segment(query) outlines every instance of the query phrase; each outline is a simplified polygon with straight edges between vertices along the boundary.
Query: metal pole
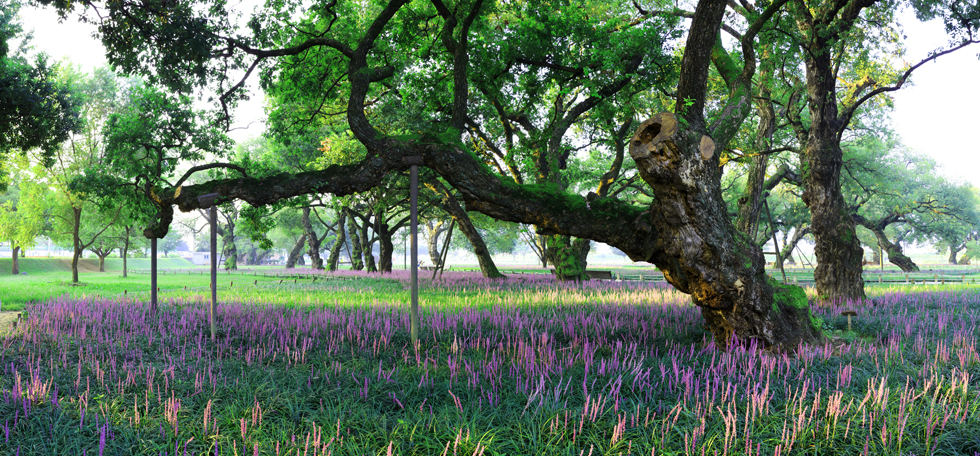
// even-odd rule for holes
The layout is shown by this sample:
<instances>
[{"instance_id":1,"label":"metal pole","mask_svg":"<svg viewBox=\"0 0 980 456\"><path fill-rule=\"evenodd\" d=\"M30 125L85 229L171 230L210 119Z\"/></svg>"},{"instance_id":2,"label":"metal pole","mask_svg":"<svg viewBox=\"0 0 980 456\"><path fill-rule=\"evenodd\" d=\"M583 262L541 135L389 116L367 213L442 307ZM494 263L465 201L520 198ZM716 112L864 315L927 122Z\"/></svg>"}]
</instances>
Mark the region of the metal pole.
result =
<instances>
[{"instance_id":1,"label":"metal pole","mask_svg":"<svg viewBox=\"0 0 980 456\"><path fill-rule=\"evenodd\" d=\"M151 311L155 313L157 310L157 304L158 300L157 291L158 284L157 283L157 238L154 236L151 240Z\"/></svg>"},{"instance_id":2,"label":"metal pole","mask_svg":"<svg viewBox=\"0 0 980 456\"><path fill-rule=\"evenodd\" d=\"M411 339L414 348L418 348L419 319L418 296L418 252L417 225L418 171L417 165L411 165L410 174L410 182L411 218L410 222L411 230L411 305Z\"/></svg>"},{"instance_id":3,"label":"metal pole","mask_svg":"<svg viewBox=\"0 0 980 456\"><path fill-rule=\"evenodd\" d=\"M217 295L216 289L217 279L217 213L216 206L211 206L210 211L210 222L211 272L211 299L209 311L211 338L213 343L216 337L216 327L215 318Z\"/></svg>"},{"instance_id":4,"label":"metal pole","mask_svg":"<svg viewBox=\"0 0 980 456\"><path fill-rule=\"evenodd\" d=\"M423 157L419 156L403 157L403 163L410 165L410 218L411 252L411 287L410 334L413 347L417 350L419 349L418 336L419 338L420 321L418 299L418 238L417 234L418 230L418 176L419 178L418 165L423 165Z\"/></svg>"}]
</instances>

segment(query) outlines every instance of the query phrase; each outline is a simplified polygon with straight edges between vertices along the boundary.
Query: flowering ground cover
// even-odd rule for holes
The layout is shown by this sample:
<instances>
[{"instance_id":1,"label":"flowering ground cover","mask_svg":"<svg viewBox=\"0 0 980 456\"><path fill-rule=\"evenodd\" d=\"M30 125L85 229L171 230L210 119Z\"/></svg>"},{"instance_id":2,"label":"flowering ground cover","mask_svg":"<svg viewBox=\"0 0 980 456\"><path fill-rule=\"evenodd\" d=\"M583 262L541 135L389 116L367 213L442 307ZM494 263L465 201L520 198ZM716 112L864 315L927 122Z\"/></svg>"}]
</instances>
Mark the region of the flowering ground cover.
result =
<instances>
[{"instance_id":1,"label":"flowering ground cover","mask_svg":"<svg viewBox=\"0 0 980 456\"><path fill-rule=\"evenodd\" d=\"M62 454L103 455L205 455L568 454L754 454L980 454L980 359L977 348L980 293L971 288L872 288L874 303L848 303L860 312L849 334L839 306L814 309L832 338L825 345L800 347L796 353L772 354L748 343L722 353L701 329L701 316L685 295L657 284L601 282L562 285L542 276L490 282L468 273L449 273L422 288L423 339L418 352L409 345L405 273L384 280L346 271L341 278L238 293L218 306L218 340L209 341L207 311L202 297L189 293L169 298L156 316L148 313L145 303L126 300L59 298L27 306L17 327L0 338L0 455Z\"/></svg>"}]
</instances>

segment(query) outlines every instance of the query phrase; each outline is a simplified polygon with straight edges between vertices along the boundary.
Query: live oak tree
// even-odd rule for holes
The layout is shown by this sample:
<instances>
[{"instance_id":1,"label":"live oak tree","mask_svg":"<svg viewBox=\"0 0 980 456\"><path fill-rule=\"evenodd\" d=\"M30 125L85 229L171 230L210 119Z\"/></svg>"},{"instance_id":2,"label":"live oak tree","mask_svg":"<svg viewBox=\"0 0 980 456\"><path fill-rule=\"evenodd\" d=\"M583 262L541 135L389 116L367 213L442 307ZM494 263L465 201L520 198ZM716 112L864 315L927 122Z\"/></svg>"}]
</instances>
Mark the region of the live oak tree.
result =
<instances>
[{"instance_id":1,"label":"live oak tree","mask_svg":"<svg viewBox=\"0 0 980 456\"><path fill-rule=\"evenodd\" d=\"M167 230L173 204L186 211L199 207L197 195L214 192L259 206L297 195L312 193L352 194L377 186L389 172L407 169L402 157L421 156L425 166L437 173L461 195L467 207L500 219L534 224L542 234L572 236L609 243L635 259L655 263L675 287L691 295L719 344L727 345L733 336L785 348L820 338L801 288L776 284L764 274L762 252L735 229L728 216L720 190L719 154L744 120L752 103L749 86L755 69L754 40L759 29L780 10L782 2L760 9L739 41L745 61L720 115L710 120L704 117L705 85L726 4L720 1L700 1L691 21L676 88L674 113L664 112L639 125L628 149L644 182L651 188L655 200L647 207L626 203L610 196L572 194L554 182L520 183L497 174L459 138L460 129L436 122L412 136L389 136L375 128L367 100L385 96L387 85L398 84L398 76L415 68L397 47L401 32L456 34L456 40L469 37L464 26L470 16L488 31L499 17L479 2L456 4L454 15L426 30L436 6L395 1L382 5L327 4L314 8L299 30L319 30L312 36L297 35L273 49L261 49L272 41L223 29L225 13L220 5L204 9L177 3L164 4L112 2L102 12L101 35L110 50L110 61L130 71L141 71L177 89L206 84L223 92L239 83L221 77L223 67L248 69L264 62L283 62L314 48L337 62L327 67L341 83L336 90L322 93L347 98L346 117L352 133L368 152L357 164L332 166L321 171L275 176L265 179L240 178L219 180L184 187L182 192L161 191L161 220L146 232L160 238ZM432 90L451 92L452 119L466 119L469 102L467 47L434 46L430 51L453 57L447 65L456 76L450 88L431 84ZM608 74L597 70L595 82L633 81L642 77L630 68L616 68ZM272 28L285 32L274 15L252 20L252 32ZM625 14L605 18L604 27L628 26L635 17ZM668 49L665 41L654 39L633 49ZM599 84L581 96L602 98L608 95ZM237 92L232 91L220 101L230 101Z\"/></svg>"},{"instance_id":2,"label":"live oak tree","mask_svg":"<svg viewBox=\"0 0 980 456\"><path fill-rule=\"evenodd\" d=\"M504 70L508 61L491 31L511 30L507 13L520 5L464 2L452 6L396 1L381 5L335 2L318 5L288 25L296 6L286 2L272 4L249 21L247 30L234 27L221 3L205 8L169 2L110 2L100 11L102 39L110 50L110 62L181 91L202 85L216 90L224 107L242 95L240 81L225 70L251 72L262 66L266 83L274 83L283 69L306 61L330 64L310 66L311 73L325 82L315 94L346 100L344 111L351 133L368 151L363 160L318 171L260 179L225 179L188 187L179 196L163 191L160 222L147 231L158 238L166 231L173 204L186 211L197 207L197 195L216 191L224 197L242 199L255 206L306 193L352 194L378 185L389 172L407 169L402 158L415 155L460 193L467 207L500 219L534 224L541 234L595 239L617 247L634 259L654 262L676 288L691 294L719 343L726 344L733 335L783 347L818 338L801 290L772 283L763 272L761 251L732 225L721 196L719 157L751 111L758 32L771 21L786 17L781 8L787 3L801 34L807 74L808 137L804 165L805 199L810 205L822 269L817 271L818 288L830 298L863 296L859 271L854 272L854 221L841 214L839 135L861 102L898 86L903 81L875 87L841 110L837 109L837 91L832 54L866 8L878 5L878 1L829 1L811 5L798 1L746 6L746 26L739 33L740 63L716 59L715 67L729 76L726 97L711 104L721 108L706 118L706 83L712 56L725 56L724 44L717 40L727 2L702 0L691 14L671 113L662 113L641 124L628 149L654 198L647 208L597 193L583 197L568 190L558 176L564 148L542 148L541 162L528 155L539 175L531 182L506 178L464 141L466 120L480 105L478 86L471 81L481 49ZM399 136L383 131L376 110L412 80L449 102L414 108L424 128ZM567 103L601 103L619 83L638 83L650 74L635 66L592 67L582 64L589 70L583 90ZM589 20L609 30L666 26L623 10L593 8ZM562 49L585 49L585 54L630 48L642 60L669 47L656 37L634 47L596 49L569 39ZM418 67L418 49L438 56L432 67ZM614 62L632 62L629 52L611 57ZM554 110L555 118L564 119L574 111ZM564 124L554 122L544 129L559 132ZM420 36L435 44L420 49ZM63 8L84 4L53 1ZM831 264L845 264L836 273ZM530 147L534 137L522 141Z\"/></svg>"},{"instance_id":3,"label":"live oak tree","mask_svg":"<svg viewBox=\"0 0 980 456\"><path fill-rule=\"evenodd\" d=\"M934 242L949 224L976 222L977 207L970 188L952 183L939 175L935 161L929 158L904 149L900 143L885 131L879 131L878 135L867 135L845 144L846 158L844 165L844 195L852 217L858 225L870 231L875 240L874 245L886 253L890 262L906 272L918 271L919 267L904 253L900 244L885 229L903 225L906 241Z\"/></svg>"}]
</instances>

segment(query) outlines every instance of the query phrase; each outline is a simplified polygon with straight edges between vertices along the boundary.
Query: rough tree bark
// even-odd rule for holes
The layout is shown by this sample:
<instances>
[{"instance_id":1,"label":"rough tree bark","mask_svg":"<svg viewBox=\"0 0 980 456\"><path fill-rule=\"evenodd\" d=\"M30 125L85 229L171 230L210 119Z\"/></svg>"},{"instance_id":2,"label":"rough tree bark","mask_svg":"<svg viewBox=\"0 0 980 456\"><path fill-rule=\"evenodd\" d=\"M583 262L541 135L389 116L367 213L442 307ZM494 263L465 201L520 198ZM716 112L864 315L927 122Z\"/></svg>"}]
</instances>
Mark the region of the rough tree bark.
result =
<instances>
[{"instance_id":1,"label":"rough tree bark","mask_svg":"<svg viewBox=\"0 0 980 456\"><path fill-rule=\"evenodd\" d=\"M722 344L733 336L762 340L779 345L814 341L820 339L820 330L811 319L807 299L801 288L778 284L765 274L765 261L760 248L731 224L721 192L718 154L714 153L713 142L703 129L681 128L675 115L663 112L640 125L629 150L644 180L653 190L656 196L651 212L651 223L658 236L647 260L657 265L670 283L683 292L691 294L717 341Z\"/></svg>"},{"instance_id":2,"label":"rough tree bark","mask_svg":"<svg viewBox=\"0 0 980 456\"><path fill-rule=\"evenodd\" d=\"M339 214L337 226L337 236L330 253L327 264L327 270L332 271L337 271L341 251L346 243L346 218L347 216L346 211L339 211Z\"/></svg>"},{"instance_id":3,"label":"rough tree bark","mask_svg":"<svg viewBox=\"0 0 980 456\"><path fill-rule=\"evenodd\" d=\"M432 188L442 199L441 207L454 219L461 232L465 235L472 247L474 254L477 258L483 277L494 279L505 277L497 268L486 244L481 235L466 212L453 194L436 180Z\"/></svg>"},{"instance_id":4,"label":"rough tree bark","mask_svg":"<svg viewBox=\"0 0 980 456\"><path fill-rule=\"evenodd\" d=\"M838 107L836 66L832 50L836 48L840 39L852 26L863 8L875 2L869 1L839 2L830 7L812 11L801 2L789 2L802 34L810 38L803 44L806 75L806 90L810 119L809 134L802 159L804 187L802 199L811 211L811 228L816 242L815 253L817 260L814 276L817 293L824 299L864 299L863 264L863 250L855 231L855 224L843 199L840 182L843 155L839 136L847 122L846 116L839 115Z\"/></svg>"},{"instance_id":5,"label":"rough tree bark","mask_svg":"<svg viewBox=\"0 0 980 456\"><path fill-rule=\"evenodd\" d=\"M771 99L771 92L768 85L760 84L759 89L759 95L755 101L756 111L759 121L756 130L756 142L755 147L757 155L751 158L743 196L737 201L738 207L738 214L736 220L736 228L750 237L755 242L760 215L762 210L769 156L769 152L772 148L772 140L775 130L775 113ZM760 76L765 78L765 73L760 71Z\"/></svg>"},{"instance_id":6,"label":"rough tree bark","mask_svg":"<svg viewBox=\"0 0 980 456\"><path fill-rule=\"evenodd\" d=\"M300 237L294 245L289 254L284 268L288 269L295 268L298 261L302 254L302 249L306 242L306 235L304 232Z\"/></svg>"},{"instance_id":7,"label":"rough tree bark","mask_svg":"<svg viewBox=\"0 0 980 456\"><path fill-rule=\"evenodd\" d=\"M890 241L884 231L887 226L901 220L901 216L897 214L890 214L878 220L870 220L858 214L853 214L852 217L854 221L872 232L875 236L879 246L886 252L890 263L895 265L905 272L912 272L919 271L919 268L908 256L904 255L903 250L899 244Z\"/></svg>"},{"instance_id":8,"label":"rough tree bark","mask_svg":"<svg viewBox=\"0 0 980 456\"><path fill-rule=\"evenodd\" d=\"M357 236L360 240L359 244L361 248L364 259L365 267L367 272L376 272L378 271L376 262L373 253L374 239L369 235L368 230L370 225L366 220L362 223L361 223L357 232ZM372 215L370 211L365 219L369 220Z\"/></svg>"},{"instance_id":9,"label":"rough tree bark","mask_svg":"<svg viewBox=\"0 0 980 456\"><path fill-rule=\"evenodd\" d=\"M308 248L307 253L311 259L311 267L318 270L323 269L323 261L320 255L320 246L322 242L322 238L318 236L312 226L312 223L310 218L311 208L309 207L302 207L302 226L307 240Z\"/></svg>"},{"instance_id":10,"label":"rough tree bark","mask_svg":"<svg viewBox=\"0 0 980 456\"><path fill-rule=\"evenodd\" d=\"M448 231L449 225L443 220L436 220L430 219L425 223L427 238L427 244L428 254L433 267L437 268L441 266L441 261L439 257L439 253L440 251L438 243L439 237L444 233Z\"/></svg>"},{"instance_id":11,"label":"rough tree bark","mask_svg":"<svg viewBox=\"0 0 980 456\"><path fill-rule=\"evenodd\" d=\"M362 248L359 235L359 228L353 215L348 218L348 228L350 244L351 244L349 249L351 264L353 270L364 270L364 263L362 257Z\"/></svg>"},{"instance_id":12,"label":"rough tree bark","mask_svg":"<svg viewBox=\"0 0 980 456\"><path fill-rule=\"evenodd\" d=\"M19 275L19 261L18 257L20 250L20 246L14 246L12 249L12 270L11 275ZM12 247L13 246L13 242L11 242Z\"/></svg>"}]
</instances>

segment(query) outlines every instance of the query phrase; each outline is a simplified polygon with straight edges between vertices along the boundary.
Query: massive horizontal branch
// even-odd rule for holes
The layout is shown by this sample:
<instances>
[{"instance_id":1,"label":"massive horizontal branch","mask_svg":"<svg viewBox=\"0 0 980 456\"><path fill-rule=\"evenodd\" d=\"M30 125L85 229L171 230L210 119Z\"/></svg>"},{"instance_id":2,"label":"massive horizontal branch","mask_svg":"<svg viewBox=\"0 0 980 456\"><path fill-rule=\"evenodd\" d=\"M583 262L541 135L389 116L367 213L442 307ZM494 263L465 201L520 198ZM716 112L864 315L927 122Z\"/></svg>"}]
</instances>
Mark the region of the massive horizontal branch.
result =
<instances>
[{"instance_id":1,"label":"massive horizontal branch","mask_svg":"<svg viewBox=\"0 0 980 456\"><path fill-rule=\"evenodd\" d=\"M339 196L366 191L380 184L385 174L408 170L401 157L423 156L425 166L436 172L461 194L468 210L476 210L497 219L535 225L544 232L586 238L610 244L638 259L646 256L653 247L654 238L647 209L612 198L595 197L589 198L563 192L552 186L531 184L518 184L489 170L481 160L457 146L426 139L402 140L393 136L376 140L377 149L362 162L352 165L335 165L323 170L291 174L285 173L259 178L252 177L217 180L183 187L178 196L162 203L176 205L183 213L202 207L197 196L218 192L220 202L238 199L255 206L264 206L280 200L302 195L328 193ZM173 195L175 191L163 191L167 195Z\"/></svg>"}]
</instances>

